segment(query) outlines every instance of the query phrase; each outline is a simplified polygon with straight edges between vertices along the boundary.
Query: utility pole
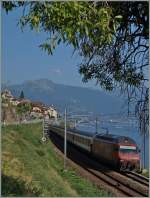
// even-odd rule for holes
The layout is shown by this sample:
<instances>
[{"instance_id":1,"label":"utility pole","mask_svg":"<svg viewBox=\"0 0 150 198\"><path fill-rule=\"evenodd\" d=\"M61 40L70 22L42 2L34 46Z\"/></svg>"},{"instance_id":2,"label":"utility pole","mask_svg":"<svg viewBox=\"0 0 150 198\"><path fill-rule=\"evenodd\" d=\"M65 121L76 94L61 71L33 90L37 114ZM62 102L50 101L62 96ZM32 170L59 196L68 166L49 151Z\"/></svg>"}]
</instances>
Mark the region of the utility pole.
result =
<instances>
[{"instance_id":1,"label":"utility pole","mask_svg":"<svg viewBox=\"0 0 150 198\"><path fill-rule=\"evenodd\" d=\"M67 151L66 153L67 149L67 128L66 124L67 120L67 110L65 107L65 117L64 130L64 171L66 171L66 163Z\"/></svg>"},{"instance_id":2,"label":"utility pole","mask_svg":"<svg viewBox=\"0 0 150 198\"><path fill-rule=\"evenodd\" d=\"M143 155L143 159L144 157L143 162L143 168L145 168L145 130L143 136L144 134L144 142Z\"/></svg>"},{"instance_id":3,"label":"utility pole","mask_svg":"<svg viewBox=\"0 0 150 198\"><path fill-rule=\"evenodd\" d=\"M95 128L95 132L97 135L98 131L97 120L97 116L96 115L95 125L96 123Z\"/></svg>"},{"instance_id":4,"label":"utility pole","mask_svg":"<svg viewBox=\"0 0 150 198\"><path fill-rule=\"evenodd\" d=\"M74 127L76 130L76 126L77 122L76 124L76 119L75 119L74 123Z\"/></svg>"},{"instance_id":5,"label":"utility pole","mask_svg":"<svg viewBox=\"0 0 150 198\"><path fill-rule=\"evenodd\" d=\"M43 128L43 132L42 141L45 142L46 140L45 134L44 129L45 131L45 127L44 124L45 126L45 121L43 117L42 124Z\"/></svg>"}]
</instances>

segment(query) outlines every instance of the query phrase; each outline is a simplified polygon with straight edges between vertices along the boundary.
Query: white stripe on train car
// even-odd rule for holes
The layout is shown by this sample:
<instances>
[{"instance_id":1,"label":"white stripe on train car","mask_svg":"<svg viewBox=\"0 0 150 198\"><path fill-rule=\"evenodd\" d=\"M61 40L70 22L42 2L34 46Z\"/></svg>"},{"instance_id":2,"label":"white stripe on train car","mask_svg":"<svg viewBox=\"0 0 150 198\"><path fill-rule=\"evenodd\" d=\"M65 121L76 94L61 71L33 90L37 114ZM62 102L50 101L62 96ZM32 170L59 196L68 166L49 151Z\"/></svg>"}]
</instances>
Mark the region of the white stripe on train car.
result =
<instances>
[{"instance_id":1,"label":"white stripe on train car","mask_svg":"<svg viewBox=\"0 0 150 198\"><path fill-rule=\"evenodd\" d=\"M75 140L75 141L71 139L70 141L69 138L67 138L68 140L76 145L80 146L80 147L85 149L89 151L90 151L90 146L84 145L86 144L81 144L81 143ZM67 131L68 134L69 132L69 134L77 136L82 138L86 138L86 139L90 140L91 143L92 139L93 138L82 135L70 132L71 131ZM63 138L63 131L64 133L63 129L61 129L57 127L51 127L55 130L57 130L54 132L62 136ZM61 130L61 135L60 133Z\"/></svg>"},{"instance_id":2,"label":"white stripe on train car","mask_svg":"<svg viewBox=\"0 0 150 198\"><path fill-rule=\"evenodd\" d=\"M68 140L73 143L74 143L74 144L79 146L84 149L85 149L90 152L90 145L88 146L89 145L82 144L79 142L75 140L75 141L70 140L72 141ZM69 134L74 135L79 137L88 139L89 140L93 140L91 139L93 138L82 135L70 132L71 131L67 131ZM61 135L59 132L61 131L62 132L64 132L63 129L61 129L57 127L51 127L55 130L56 129L60 131L58 132L59 131L56 131L54 132L60 135L63 136L61 132Z\"/></svg>"},{"instance_id":3,"label":"white stripe on train car","mask_svg":"<svg viewBox=\"0 0 150 198\"><path fill-rule=\"evenodd\" d=\"M67 133L69 133L76 136L82 137L87 139L92 140L92 137L90 137L83 135L75 133L72 132L67 130ZM62 128L56 127L51 127L51 128L60 130L64 132Z\"/></svg>"},{"instance_id":4,"label":"white stripe on train car","mask_svg":"<svg viewBox=\"0 0 150 198\"><path fill-rule=\"evenodd\" d=\"M91 140L92 140L92 137L87 137L89 136L82 135L75 133L73 133L69 131L66 131L69 133L73 135L74 135L85 138Z\"/></svg>"},{"instance_id":5,"label":"white stripe on train car","mask_svg":"<svg viewBox=\"0 0 150 198\"><path fill-rule=\"evenodd\" d=\"M136 147L134 146L120 146L121 149L129 149L136 150Z\"/></svg>"},{"instance_id":6,"label":"white stripe on train car","mask_svg":"<svg viewBox=\"0 0 150 198\"><path fill-rule=\"evenodd\" d=\"M74 144L80 146L80 147L89 151L90 151L90 146L85 145L80 143L76 141L75 140Z\"/></svg>"}]
</instances>

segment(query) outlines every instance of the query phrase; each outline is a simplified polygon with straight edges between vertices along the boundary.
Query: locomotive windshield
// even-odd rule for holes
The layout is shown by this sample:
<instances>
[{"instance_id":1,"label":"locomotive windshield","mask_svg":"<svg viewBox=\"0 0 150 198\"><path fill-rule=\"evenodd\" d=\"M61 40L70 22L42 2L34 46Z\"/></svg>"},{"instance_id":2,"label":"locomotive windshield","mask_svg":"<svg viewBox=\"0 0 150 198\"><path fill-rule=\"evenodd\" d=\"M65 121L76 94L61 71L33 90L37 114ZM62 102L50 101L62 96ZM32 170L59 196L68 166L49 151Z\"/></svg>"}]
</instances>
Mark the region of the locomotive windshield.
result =
<instances>
[{"instance_id":1,"label":"locomotive windshield","mask_svg":"<svg viewBox=\"0 0 150 198\"><path fill-rule=\"evenodd\" d=\"M137 153L138 152L138 148L135 146L120 146L119 149L120 152L127 153Z\"/></svg>"}]
</instances>

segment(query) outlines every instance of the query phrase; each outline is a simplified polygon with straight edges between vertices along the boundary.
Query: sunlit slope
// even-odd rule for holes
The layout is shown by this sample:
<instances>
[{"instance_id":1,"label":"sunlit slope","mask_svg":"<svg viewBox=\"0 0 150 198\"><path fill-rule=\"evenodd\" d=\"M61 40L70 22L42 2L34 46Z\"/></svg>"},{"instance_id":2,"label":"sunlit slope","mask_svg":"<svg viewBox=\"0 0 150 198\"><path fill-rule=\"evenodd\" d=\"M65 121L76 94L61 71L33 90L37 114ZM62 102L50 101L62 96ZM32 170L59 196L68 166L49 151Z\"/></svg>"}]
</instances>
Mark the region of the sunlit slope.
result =
<instances>
[{"instance_id":1,"label":"sunlit slope","mask_svg":"<svg viewBox=\"0 0 150 198\"><path fill-rule=\"evenodd\" d=\"M79 177L72 169L65 173L62 171L63 165L63 161L55 154L54 147L50 140L46 143L43 144L41 141L42 129L42 123L35 124L24 124L16 126L14 125L10 125L2 128L2 196L45 196L49 197L56 196L54 197L65 196L63 197L70 196L108 196L108 193L98 189L90 183L84 179Z\"/></svg>"}]
</instances>

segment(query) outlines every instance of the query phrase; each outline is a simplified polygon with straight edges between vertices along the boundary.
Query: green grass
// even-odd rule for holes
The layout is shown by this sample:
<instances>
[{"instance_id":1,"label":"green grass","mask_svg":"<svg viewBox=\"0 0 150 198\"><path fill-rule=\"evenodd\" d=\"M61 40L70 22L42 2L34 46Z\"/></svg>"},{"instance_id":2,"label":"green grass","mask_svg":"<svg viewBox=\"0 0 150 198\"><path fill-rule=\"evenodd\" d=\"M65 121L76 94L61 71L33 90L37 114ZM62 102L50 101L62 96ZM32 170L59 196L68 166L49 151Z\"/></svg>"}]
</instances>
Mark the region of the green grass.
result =
<instances>
[{"instance_id":1,"label":"green grass","mask_svg":"<svg viewBox=\"0 0 150 198\"><path fill-rule=\"evenodd\" d=\"M146 172L142 173L142 175L149 178L149 171L147 170Z\"/></svg>"},{"instance_id":2,"label":"green grass","mask_svg":"<svg viewBox=\"0 0 150 198\"><path fill-rule=\"evenodd\" d=\"M78 176L76 172L71 168L66 172L62 172L63 163L62 159L56 155L53 145L50 140L45 143L41 143L42 129L42 123L37 123L35 124L9 125L2 128L2 196L42 196L53 197L51 196L60 197L62 196L67 197L79 196L90 197L98 197L103 196L107 197L112 195L105 191L101 189L99 189L90 182L85 179Z\"/></svg>"}]
</instances>

